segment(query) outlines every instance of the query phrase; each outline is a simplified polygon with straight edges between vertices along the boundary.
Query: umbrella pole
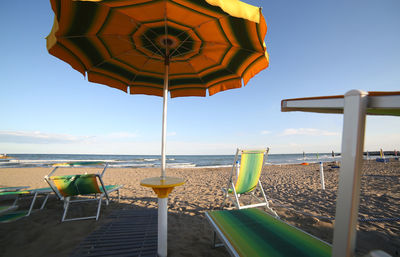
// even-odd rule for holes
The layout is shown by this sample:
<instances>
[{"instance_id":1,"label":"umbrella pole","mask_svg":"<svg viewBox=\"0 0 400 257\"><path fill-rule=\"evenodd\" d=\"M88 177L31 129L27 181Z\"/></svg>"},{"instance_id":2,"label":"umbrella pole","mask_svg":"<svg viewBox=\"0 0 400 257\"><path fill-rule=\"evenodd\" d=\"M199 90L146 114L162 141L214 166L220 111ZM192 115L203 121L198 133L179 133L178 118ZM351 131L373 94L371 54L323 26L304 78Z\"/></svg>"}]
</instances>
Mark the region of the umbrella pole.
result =
<instances>
[{"instance_id":1,"label":"umbrella pole","mask_svg":"<svg viewBox=\"0 0 400 257\"><path fill-rule=\"evenodd\" d=\"M163 98L163 115L162 122L163 120L162 129L162 139L161 158L161 179L165 179L166 175L166 129L167 115L168 85L168 81L169 65L166 61L165 66L165 75L164 79Z\"/></svg>"},{"instance_id":2,"label":"umbrella pole","mask_svg":"<svg viewBox=\"0 0 400 257\"><path fill-rule=\"evenodd\" d=\"M168 194L162 197L158 196L158 248L157 253L158 251L158 256L163 257L167 257L167 246L168 226L167 222L168 208ZM168 87L168 78L169 66L167 62L165 64L165 76L164 80L163 101L163 116L162 121L163 119L162 132L162 146L161 153L162 157L161 164L161 180L165 181L166 177L166 129L167 109Z\"/></svg>"}]
</instances>

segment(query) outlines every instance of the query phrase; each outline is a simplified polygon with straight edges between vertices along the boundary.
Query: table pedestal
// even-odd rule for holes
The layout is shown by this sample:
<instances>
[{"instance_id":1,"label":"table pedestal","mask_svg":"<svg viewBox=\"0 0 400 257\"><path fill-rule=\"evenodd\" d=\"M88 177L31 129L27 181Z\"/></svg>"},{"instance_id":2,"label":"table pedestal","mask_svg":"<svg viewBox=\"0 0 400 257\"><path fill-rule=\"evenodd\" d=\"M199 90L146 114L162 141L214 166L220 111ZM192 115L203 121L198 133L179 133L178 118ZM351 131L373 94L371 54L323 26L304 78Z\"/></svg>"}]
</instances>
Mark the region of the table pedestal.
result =
<instances>
[{"instance_id":1,"label":"table pedestal","mask_svg":"<svg viewBox=\"0 0 400 257\"><path fill-rule=\"evenodd\" d=\"M160 257L167 257L167 245L168 229L167 231L168 226L167 222L168 210L168 194L172 191L174 187L184 184L184 180L180 178L172 177L167 177L163 178L159 177L155 177L151 178L147 178L141 181L141 186L151 187L158 196L158 248L157 252Z\"/></svg>"}]
</instances>

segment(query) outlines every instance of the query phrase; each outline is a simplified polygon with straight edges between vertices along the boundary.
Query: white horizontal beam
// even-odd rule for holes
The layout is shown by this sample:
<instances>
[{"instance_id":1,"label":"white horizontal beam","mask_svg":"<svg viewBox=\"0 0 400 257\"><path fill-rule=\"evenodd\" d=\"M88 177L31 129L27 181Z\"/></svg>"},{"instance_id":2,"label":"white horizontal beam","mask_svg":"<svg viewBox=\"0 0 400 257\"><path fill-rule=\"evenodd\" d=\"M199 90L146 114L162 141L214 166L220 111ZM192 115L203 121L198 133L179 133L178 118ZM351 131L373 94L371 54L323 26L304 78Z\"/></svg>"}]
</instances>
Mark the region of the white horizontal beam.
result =
<instances>
[{"instance_id":1,"label":"white horizontal beam","mask_svg":"<svg viewBox=\"0 0 400 257\"><path fill-rule=\"evenodd\" d=\"M344 96L330 96L326 97L314 97L304 98L288 99L282 100L281 105L281 112L298 111L308 112L327 113L343 113L344 107ZM366 113L374 115L387 115L400 116L400 92L369 92L367 102L367 109ZM359 90L351 90L346 95L356 94Z\"/></svg>"}]
</instances>

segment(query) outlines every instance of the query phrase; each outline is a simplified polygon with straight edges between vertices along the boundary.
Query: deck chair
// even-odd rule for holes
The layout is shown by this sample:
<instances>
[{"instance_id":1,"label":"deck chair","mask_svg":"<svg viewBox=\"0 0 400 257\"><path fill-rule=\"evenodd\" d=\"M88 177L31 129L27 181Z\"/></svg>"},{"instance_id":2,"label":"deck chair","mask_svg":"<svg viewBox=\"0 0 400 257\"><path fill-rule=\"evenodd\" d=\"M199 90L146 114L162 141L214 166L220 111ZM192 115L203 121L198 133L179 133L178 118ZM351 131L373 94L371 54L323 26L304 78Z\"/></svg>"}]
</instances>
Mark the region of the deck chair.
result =
<instances>
[{"instance_id":1,"label":"deck chair","mask_svg":"<svg viewBox=\"0 0 400 257\"><path fill-rule=\"evenodd\" d=\"M238 209L242 209L265 206L265 209L277 217L277 213L269 207L269 203L261 183L259 179L260 179L261 172L264 165L264 161L269 152L269 148L261 150L245 150L237 149L235 157L227 187L222 189L224 193L224 199L221 206L222 210L228 197ZM240 197L246 194L250 196L250 202L246 205L240 203ZM256 194L257 188L263 196L261 200ZM257 203L252 204L251 199L255 199ZM240 166L239 165L239 155L241 155Z\"/></svg>"},{"instance_id":2,"label":"deck chair","mask_svg":"<svg viewBox=\"0 0 400 257\"><path fill-rule=\"evenodd\" d=\"M116 191L118 194L118 202L120 198L119 190L123 185L105 185L102 178L108 166L107 164L101 174L84 174L74 175L56 176L52 176L59 167L54 168L52 172L47 176L45 176L45 179L60 200L64 201L64 210L61 222L67 221L89 219L94 219L98 220L100 214L101 204L104 196L108 206L110 198L109 194ZM88 202L91 201L98 201L97 212L95 216L87 216L67 219L66 217L70 204L81 202ZM71 200L72 197L85 196L90 196L91 194L95 198L77 199Z\"/></svg>"},{"instance_id":3,"label":"deck chair","mask_svg":"<svg viewBox=\"0 0 400 257\"><path fill-rule=\"evenodd\" d=\"M47 188L27 189L29 187L9 187L9 191L2 187L0 190L0 196L11 197L15 196L15 199L12 205L0 206L0 223L10 222L18 219L24 217L29 216L34 210L34 206L37 199L38 195L45 195L45 198L42 203L40 209L41 210L44 208L47 201L51 192L53 192L51 188ZM33 196L33 197L28 210L21 210L12 212L18 208L17 202L22 195L24 197L29 196ZM25 188L27 190L20 190Z\"/></svg>"},{"instance_id":4,"label":"deck chair","mask_svg":"<svg viewBox=\"0 0 400 257\"><path fill-rule=\"evenodd\" d=\"M9 187L7 188L0 188L0 196L9 197L15 197L14 202L10 205L4 205L0 206L0 214L6 212L14 210L18 208L17 201L18 203L19 196L23 195L24 194L29 194L29 192L25 190L19 190L21 189L28 188L26 187ZM11 190L6 190L9 189Z\"/></svg>"},{"instance_id":5,"label":"deck chair","mask_svg":"<svg viewBox=\"0 0 400 257\"><path fill-rule=\"evenodd\" d=\"M206 217L210 224L214 232L213 247L224 246L232 256L251 257L271 256L288 257L296 256L297 257L331 257L331 245L312 235L291 225L286 223L280 219L256 208L251 208L242 210L218 210L206 212ZM216 243L218 237L222 243Z\"/></svg>"}]
</instances>

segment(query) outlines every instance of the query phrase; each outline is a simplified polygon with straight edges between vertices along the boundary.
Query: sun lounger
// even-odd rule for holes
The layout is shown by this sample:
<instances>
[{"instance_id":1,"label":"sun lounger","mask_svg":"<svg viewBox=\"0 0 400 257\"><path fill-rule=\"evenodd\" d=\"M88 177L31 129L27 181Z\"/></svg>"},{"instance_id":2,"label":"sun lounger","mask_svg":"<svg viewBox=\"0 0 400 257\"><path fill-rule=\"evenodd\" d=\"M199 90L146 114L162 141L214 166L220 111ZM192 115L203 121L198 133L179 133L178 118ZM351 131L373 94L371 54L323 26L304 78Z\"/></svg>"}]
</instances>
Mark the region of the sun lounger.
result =
<instances>
[{"instance_id":1,"label":"sun lounger","mask_svg":"<svg viewBox=\"0 0 400 257\"><path fill-rule=\"evenodd\" d=\"M27 188L30 188L27 186L19 186L17 187L4 187L0 188L0 196L10 196L15 197L14 201L12 205L6 205L0 206L0 213L3 217L4 213L5 213L16 210L18 207L17 203L18 201L19 196L23 194L29 194L29 192L27 191L20 191Z\"/></svg>"},{"instance_id":2,"label":"sun lounger","mask_svg":"<svg viewBox=\"0 0 400 257\"><path fill-rule=\"evenodd\" d=\"M52 176L58 168L57 166L45 179L51 187L60 200L64 201L64 211L61 222L67 221L87 219L94 219L98 220L100 212L102 199L105 197L107 206L109 203L109 194L116 191L118 194L118 201L120 196L118 191L123 185L105 185L102 179L102 177L107 168L107 164L106 166L101 174L82 174L76 175L56 176ZM90 201L98 201L97 212L95 216L89 216L65 219L71 203L86 202ZM89 198L72 200L71 197L86 196L92 196L95 198Z\"/></svg>"},{"instance_id":3,"label":"sun lounger","mask_svg":"<svg viewBox=\"0 0 400 257\"><path fill-rule=\"evenodd\" d=\"M0 208L0 222L9 222L23 217L28 216L32 213L38 195L42 194L46 196L40 208L41 211L47 202L49 196L52 191L52 188L42 188L23 190L18 191L16 190L28 188L26 187L10 187L10 191L4 191L0 192L0 196L16 196L16 197L12 205L2 206ZM31 203L28 210L20 210L15 212L11 212L19 208L18 207L17 203L20 196L33 196Z\"/></svg>"},{"instance_id":4,"label":"sun lounger","mask_svg":"<svg viewBox=\"0 0 400 257\"><path fill-rule=\"evenodd\" d=\"M238 209L242 209L265 206L266 210L277 216L276 212L269 207L268 200L260 181L260 177L264 162L269 151L269 148L261 150L245 150L237 149L234 162L229 179L227 187L222 189L224 192L224 199L220 208L224 208L225 202L228 197ZM255 199L258 203L244 205L244 204L240 202L240 197L246 194L250 196L250 200ZM262 198L257 197L256 193L257 189L261 194ZM241 155L240 167L238 167L239 163L239 155Z\"/></svg>"},{"instance_id":5,"label":"sun lounger","mask_svg":"<svg viewBox=\"0 0 400 257\"><path fill-rule=\"evenodd\" d=\"M331 245L317 238L312 235L286 223L279 219L256 208L250 209L234 210L221 210L206 212L206 217L210 223L214 231L214 247L224 245L231 255L244 257L271 256L278 257L289 256L304 257L302 256L317 257L331 256ZM222 242L222 244L216 245L216 235Z\"/></svg>"}]
</instances>

